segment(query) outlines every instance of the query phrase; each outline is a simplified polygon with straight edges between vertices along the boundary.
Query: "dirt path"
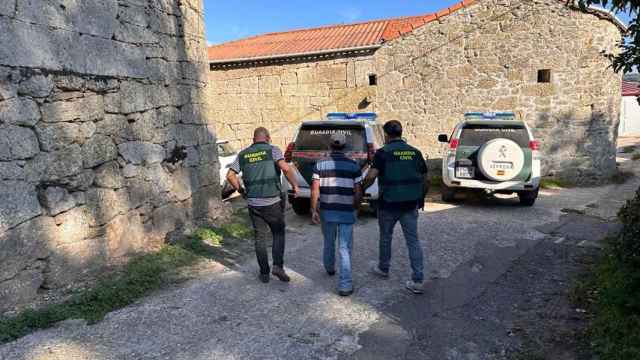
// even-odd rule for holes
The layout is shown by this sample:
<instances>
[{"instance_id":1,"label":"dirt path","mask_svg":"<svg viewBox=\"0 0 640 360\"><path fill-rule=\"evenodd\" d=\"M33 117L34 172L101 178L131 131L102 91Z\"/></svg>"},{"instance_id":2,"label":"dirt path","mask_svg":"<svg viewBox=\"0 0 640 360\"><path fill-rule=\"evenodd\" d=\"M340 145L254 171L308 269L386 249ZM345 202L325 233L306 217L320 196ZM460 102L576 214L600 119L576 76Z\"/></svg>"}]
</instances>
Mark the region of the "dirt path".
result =
<instances>
[{"instance_id":1,"label":"dirt path","mask_svg":"<svg viewBox=\"0 0 640 360\"><path fill-rule=\"evenodd\" d=\"M78 321L66 322L55 328L38 332L0 347L0 360L66 359L336 359L340 358L383 359L482 359L501 356L524 345L526 338L518 329L527 327L527 322L518 323L511 319L526 319L526 298L546 299L549 292L566 286L566 279L553 276L570 270L561 259L573 257L565 249L591 249L591 240L584 238L588 223L599 231L610 231L607 220L640 184L638 176L626 184L594 188L544 191L535 208L523 208L513 199L498 199L453 205L430 203L420 218L419 228L425 250L429 279L427 294L419 297L408 294L402 287L409 274L406 250L397 228L390 280L380 280L366 273L369 263L377 257L377 225L373 218L362 218L356 229L353 261L356 292L351 298L340 298L335 293L335 279L327 277L321 266L321 236L318 227L310 225L308 220L290 215L286 265L293 277L289 285L273 281L265 286L256 280L257 266L251 254L238 267L220 266L182 287L157 294L127 308L109 314L105 320L90 327ZM542 301L541 305L531 304L530 318L535 318L536 309L553 317L559 305ZM589 216L569 216L561 210L568 208L582 210ZM628 161L624 167L637 170L637 165Z\"/></svg>"}]
</instances>

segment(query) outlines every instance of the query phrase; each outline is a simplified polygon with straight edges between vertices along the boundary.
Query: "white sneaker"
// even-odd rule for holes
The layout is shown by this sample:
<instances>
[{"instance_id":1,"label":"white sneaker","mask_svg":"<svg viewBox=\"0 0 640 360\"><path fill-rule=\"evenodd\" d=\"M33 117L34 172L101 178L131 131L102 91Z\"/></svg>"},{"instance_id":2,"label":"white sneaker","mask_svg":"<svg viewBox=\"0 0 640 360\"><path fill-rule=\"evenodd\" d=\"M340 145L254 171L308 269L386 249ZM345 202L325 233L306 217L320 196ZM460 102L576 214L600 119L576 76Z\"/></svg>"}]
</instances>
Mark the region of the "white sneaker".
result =
<instances>
[{"instance_id":1,"label":"white sneaker","mask_svg":"<svg viewBox=\"0 0 640 360\"><path fill-rule=\"evenodd\" d=\"M370 271L374 274L382 278L387 279L389 278L389 273L387 272L382 271L376 263L372 264Z\"/></svg>"},{"instance_id":2,"label":"white sneaker","mask_svg":"<svg viewBox=\"0 0 640 360\"><path fill-rule=\"evenodd\" d=\"M408 282L407 280L405 287L414 294L423 294L424 292L424 283L422 282L414 282L413 280L409 280Z\"/></svg>"}]
</instances>

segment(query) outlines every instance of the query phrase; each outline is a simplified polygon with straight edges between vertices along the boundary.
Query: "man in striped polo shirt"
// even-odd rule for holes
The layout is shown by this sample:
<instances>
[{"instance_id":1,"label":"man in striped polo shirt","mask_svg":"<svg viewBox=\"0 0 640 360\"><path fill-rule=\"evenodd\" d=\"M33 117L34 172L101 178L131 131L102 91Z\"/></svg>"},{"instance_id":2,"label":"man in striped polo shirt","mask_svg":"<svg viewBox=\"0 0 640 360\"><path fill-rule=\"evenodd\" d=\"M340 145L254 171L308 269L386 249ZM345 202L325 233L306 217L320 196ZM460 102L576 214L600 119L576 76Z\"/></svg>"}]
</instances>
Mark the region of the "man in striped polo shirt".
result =
<instances>
[{"instance_id":1,"label":"man in striped polo shirt","mask_svg":"<svg viewBox=\"0 0 640 360\"><path fill-rule=\"evenodd\" d=\"M325 269L330 276L335 275L335 247L336 239L339 243L340 263L340 270L338 292L339 296L350 296L353 292L351 265L351 258L353 235L353 225L356 221L356 211L362 199L362 192L359 184L362 176L361 170L356 162L346 157L343 151L346 144L346 136L342 133L336 133L331 136L331 154L327 160L319 161L314 168L311 199L312 218L314 223L321 224L324 237L323 262Z\"/></svg>"}]
</instances>

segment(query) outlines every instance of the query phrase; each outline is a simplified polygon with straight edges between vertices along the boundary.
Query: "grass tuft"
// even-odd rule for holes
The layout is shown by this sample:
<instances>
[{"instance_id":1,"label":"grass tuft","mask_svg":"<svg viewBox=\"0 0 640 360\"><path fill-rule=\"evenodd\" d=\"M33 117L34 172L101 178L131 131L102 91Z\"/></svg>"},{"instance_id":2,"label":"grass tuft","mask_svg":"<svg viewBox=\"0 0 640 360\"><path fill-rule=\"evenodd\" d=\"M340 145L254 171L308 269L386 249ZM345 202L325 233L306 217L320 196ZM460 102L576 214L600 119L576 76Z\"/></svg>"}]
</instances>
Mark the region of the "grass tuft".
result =
<instances>
[{"instance_id":1,"label":"grass tuft","mask_svg":"<svg viewBox=\"0 0 640 360\"><path fill-rule=\"evenodd\" d=\"M568 188L575 187L575 184L569 181L561 179L551 178L543 178L540 182L540 188L547 189L551 189Z\"/></svg>"},{"instance_id":2,"label":"grass tuft","mask_svg":"<svg viewBox=\"0 0 640 360\"><path fill-rule=\"evenodd\" d=\"M44 309L38 310L27 310L14 317L0 320L0 343L6 343L17 339L36 330L52 327L55 323L69 319L85 319L90 325L103 319L106 314L129 305L152 292L176 281L175 274L176 269L194 264L199 259L197 254L180 246L165 246L158 252L139 256L133 259L126 265L121 273L113 278L107 278L99 281L93 288L74 295L71 299L63 303L51 305Z\"/></svg>"}]
</instances>

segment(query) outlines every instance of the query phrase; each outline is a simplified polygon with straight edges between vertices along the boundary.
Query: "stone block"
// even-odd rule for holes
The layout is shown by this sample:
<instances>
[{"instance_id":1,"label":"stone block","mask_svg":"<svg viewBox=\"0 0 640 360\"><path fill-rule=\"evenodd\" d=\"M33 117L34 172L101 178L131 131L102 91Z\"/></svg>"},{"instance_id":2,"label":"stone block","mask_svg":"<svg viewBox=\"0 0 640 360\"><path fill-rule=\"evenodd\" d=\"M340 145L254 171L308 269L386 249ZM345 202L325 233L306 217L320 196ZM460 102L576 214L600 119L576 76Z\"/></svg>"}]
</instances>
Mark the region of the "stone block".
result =
<instances>
[{"instance_id":1,"label":"stone block","mask_svg":"<svg viewBox=\"0 0 640 360\"><path fill-rule=\"evenodd\" d=\"M38 201L34 185L18 181L2 181L0 184L0 233L24 222L41 214L42 210Z\"/></svg>"},{"instance_id":2,"label":"stone block","mask_svg":"<svg viewBox=\"0 0 640 360\"><path fill-rule=\"evenodd\" d=\"M49 245L55 241L54 237L56 234L56 225L51 217L40 216L33 219L18 226L7 232L0 233L0 262L2 265L0 268L0 282L5 281L14 277L21 271L37 260L46 258L49 254Z\"/></svg>"},{"instance_id":3,"label":"stone block","mask_svg":"<svg viewBox=\"0 0 640 360\"><path fill-rule=\"evenodd\" d=\"M16 0L3 0L0 4L0 15L5 15L3 16L11 17L15 15Z\"/></svg>"},{"instance_id":4,"label":"stone block","mask_svg":"<svg viewBox=\"0 0 640 360\"><path fill-rule=\"evenodd\" d=\"M136 141L151 142L154 138L156 131L156 111L147 111L143 113L130 114L127 118L126 125L122 126L119 133L118 132L120 138L130 141Z\"/></svg>"},{"instance_id":5,"label":"stone block","mask_svg":"<svg viewBox=\"0 0 640 360\"><path fill-rule=\"evenodd\" d=\"M48 153L41 153L31 160L28 161L25 167L28 179L35 182L44 181L54 181L78 174L82 171L82 154L80 146L74 144L60 150Z\"/></svg>"},{"instance_id":6,"label":"stone block","mask_svg":"<svg viewBox=\"0 0 640 360\"><path fill-rule=\"evenodd\" d=\"M42 106L42 117L43 121L52 123L59 122L82 122L98 120L102 119L104 116L104 106L103 97L100 95L93 95L77 99L73 99L69 101L59 101L51 103L47 103Z\"/></svg>"},{"instance_id":7,"label":"stone block","mask_svg":"<svg viewBox=\"0 0 640 360\"><path fill-rule=\"evenodd\" d=\"M0 123L4 123L16 125L29 126L35 125L41 118L40 110L36 102L27 98L13 98L8 100L0 102Z\"/></svg>"},{"instance_id":8,"label":"stone block","mask_svg":"<svg viewBox=\"0 0 640 360\"><path fill-rule=\"evenodd\" d=\"M136 44L141 44L141 45L158 43L158 39L154 33L145 27L140 26L132 24L121 22L118 26L114 35L114 39L120 41Z\"/></svg>"},{"instance_id":9,"label":"stone block","mask_svg":"<svg viewBox=\"0 0 640 360\"><path fill-rule=\"evenodd\" d=\"M126 213L129 209L129 199L128 192L122 189L117 191L109 189L95 188L87 190L87 206L91 212L92 216L92 221L91 226L98 226L103 225L111 221L115 216Z\"/></svg>"},{"instance_id":10,"label":"stone block","mask_svg":"<svg viewBox=\"0 0 640 360\"><path fill-rule=\"evenodd\" d=\"M0 180L22 180L26 179L26 172L22 165L15 161L13 162L0 162Z\"/></svg>"},{"instance_id":11,"label":"stone block","mask_svg":"<svg viewBox=\"0 0 640 360\"><path fill-rule=\"evenodd\" d=\"M185 209L178 204L173 203L158 208L153 211L152 218L152 236L161 239L165 239L167 234L183 226L187 223L187 214Z\"/></svg>"},{"instance_id":12,"label":"stone block","mask_svg":"<svg viewBox=\"0 0 640 360\"><path fill-rule=\"evenodd\" d=\"M40 150L36 135L33 130L27 128L10 125L0 125L0 161L21 160L31 158L38 154Z\"/></svg>"},{"instance_id":13,"label":"stone block","mask_svg":"<svg viewBox=\"0 0 640 360\"><path fill-rule=\"evenodd\" d=\"M41 191L39 195L40 201L50 216L55 216L61 213L69 210L76 206L75 198L69 194L67 190L63 188L59 187L48 187Z\"/></svg>"},{"instance_id":14,"label":"stone block","mask_svg":"<svg viewBox=\"0 0 640 360\"><path fill-rule=\"evenodd\" d=\"M165 154L164 148L159 145L151 143L138 141L134 141L130 142L126 142L118 145L118 150L120 154L127 162L135 165L159 163L163 161Z\"/></svg>"},{"instance_id":15,"label":"stone block","mask_svg":"<svg viewBox=\"0 0 640 360\"><path fill-rule=\"evenodd\" d=\"M118 6L117 2L111 1L87 0L89 1L61 0L53 2L47 1L21 0L16 17L17 18L28 22L46 26L50 26L85 34L89 34L109 39L112 37L117 23L116 19Z\"/></svg>"},{"instance_id":16,"label":"stone block","mask_svg":"<svg viewBox=\"0 0 640 360\"><path fill-rule=\"evenodd\" d=\"M51 255L49 261L49 267L45 279L44 286L48 288L58 288L66 286L79 279L95 276L107 263L106 247L102 238L95 238L62 245L52 249Z\"/></svg>"},{"instance_id":17,"label":"stone block","mask_svg":"<svg viewBox=\"0 0 640 360\"><path fill-rule=\"evenodd\" d=\"M35 75L28 78L20 83L18 89L18 94L23 95L30 96L36 98L45 98L50 95L54 87L53 77L50 75Z\"/></svg>"},{"instance_id":18,"label":"stone block","mask_svg":"<svg viewBox=\"0 0 640 360\"><path fill-rule=\"evenodd\" d=\"M44 281L43 268L45 267L43 262L34 263L35 269L29 269L22 271L14 278L0 283L0 296L3 300L0 304L0 313L8 311L26 308L26 305L37 299L38 292Z\"/></svg>"},{"instance_id":19,"label":"stone block","mask_svg":"<svg viewBox=\"0 0 640 360\"><path fill-rule=\"evenodd\" d=\"M86 86L86 80L80 76L72 75L59 75L55 76L54 81L56 87L61 90L66 91L83 91Z\"/></svg>"},{"instance_id":20,"label":"stone block","mask_svg":"<svg viewBox=\"0 0 640 360\"><path fill-rule=\"evenodd\" d=\"M94 182L96 186L104 188L115 189L121 189L124 185L124 178L121 171L120 167L116 161L110 161L98 167L95 171L95 178Z\"/></svg>"},{"instance_id":21,"label":"stone block","mask_svg":"<svg viewBox=\"0 0 640 360\"><path fill-rule=\"evenodd\" d=\"M79 206L56 216L55 220L57 235L53 242L53 246L58 246L78 242L86 239L98 237L104 230L97 227L91 227L95 222L93 215L89 208L85 206Z\"/></svg>"},{"instance_id":22,"label":"stone block","mask_svg":"<svg viewBox=\"0 0 640 360\"><path fill-rule=\"evenodd\" d=\"M189 168L182 168L172 174L173 180L172 184L171 195L178 201L183 201L191 198L193 192L198 190L200 186L198 180L197 172L193 171Z\"/></svg>"},{"instance_id":23,"label":"stone block","mask_svg":"<svg viewBox=\"0 0 640 360\"><path fill-rule=\"evenodd\" d=\"M140 216L135 210L124 215L118 216L105 226L106 233L105 237L108 256L110 260L121 258L144 250L145 230Z\"/></svg>"},{"instance_id":24,"label":"stone block","mask_svg":"<svg viewBox=\"0 0 640 360\"><path fill-rule=\"evenodd\" d=\"M87 138L91 136L95 126L93 123L47 123L41 122L35 128L40 144L41 149L48 152L53 151L60 150L72 144L83 144Z\"/></svg>"},{"instance_id":25,"label":"stone block","mask_svg":"<svg viewBox=\"0 0 640 360\"><path fill-rule=\"evenodd\" d=\"M85 54L87 60L85 64L84 72L88 74L106 76L113 76L135 78L143 78L147 76L147 72L146 61L143 48L132 44L124 43L86 35L80 37L78 46Z\"/></svg>"},{"instance_id":26,"label":"stone block","mask_svg":"<svg viewBox=\"0 0 640 360\"><path fill-rule=\"evenodd\" d=\"M117 158L118 154L118 150L111 138L101 135L96 135L87 141L82 147L83 165L86 168L92 168Z\"/></svg>"}]
</instances>

